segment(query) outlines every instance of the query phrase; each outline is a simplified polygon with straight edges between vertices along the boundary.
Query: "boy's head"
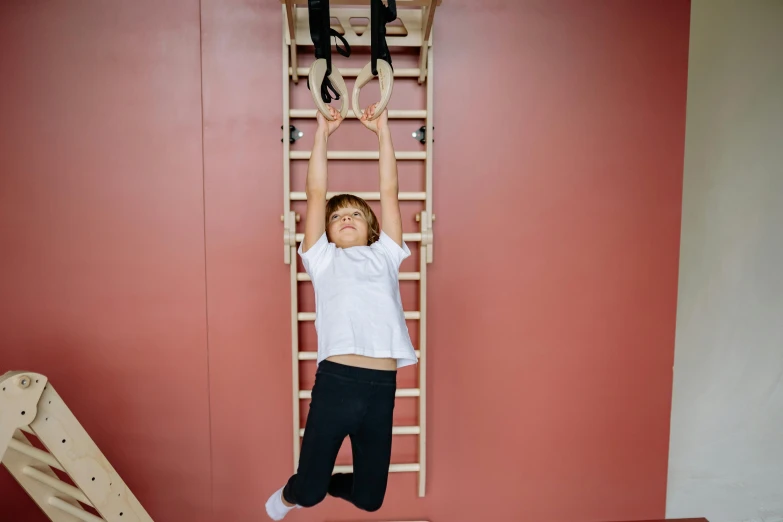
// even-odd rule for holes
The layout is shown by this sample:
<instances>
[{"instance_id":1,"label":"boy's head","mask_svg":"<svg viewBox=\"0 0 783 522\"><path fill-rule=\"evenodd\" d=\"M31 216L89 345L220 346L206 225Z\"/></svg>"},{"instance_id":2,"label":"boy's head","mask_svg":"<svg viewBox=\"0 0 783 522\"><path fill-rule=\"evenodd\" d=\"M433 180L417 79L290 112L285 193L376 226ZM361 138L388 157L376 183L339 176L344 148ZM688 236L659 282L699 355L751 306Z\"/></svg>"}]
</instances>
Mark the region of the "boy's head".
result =
<instances>
[{"instance_id":1,"label":"boy's head","mask_svg":"<svg viewBox=\"0 0 783 522\"><path fill-rule=\"evenodd\" d=\"M341 248L346 248L354 246L367 246L378 240L380 233L380 227L376 215L364 199L348 194L340 194L328 199L326 207L326 232L328 240Z\"/></svg>"}]
</instances>

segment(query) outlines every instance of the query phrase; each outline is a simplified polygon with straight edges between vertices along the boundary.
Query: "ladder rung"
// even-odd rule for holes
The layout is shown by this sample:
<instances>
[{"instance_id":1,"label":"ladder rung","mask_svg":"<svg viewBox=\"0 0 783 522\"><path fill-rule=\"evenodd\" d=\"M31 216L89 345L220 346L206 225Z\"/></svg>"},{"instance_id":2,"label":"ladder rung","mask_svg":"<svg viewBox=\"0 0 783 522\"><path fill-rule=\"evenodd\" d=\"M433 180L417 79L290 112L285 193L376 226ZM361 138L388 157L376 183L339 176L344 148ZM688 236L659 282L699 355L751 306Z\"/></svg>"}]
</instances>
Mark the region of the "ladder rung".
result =
<instances>
[{"instance_id":1,"label":"ladder rung","mask_svg":"<svg viewBox=\"0 0 783 522\"><path fill-rule=\"evenodd\" d=\"M379 151L327 151L327 159L334 160L379 160ZM426 160L427 156L426 151L398 151L394 154L397 160ZM309 160L311 155L311 151L305 150L303 151L291 151L288 157L292 160Z\"/></svg>"},{"instance_id":2,"label":"ladder rung","mask_svg":"<svg viewBox=\"0 0 783 522\"><path fill-rule=\"evenodd\" d=\"M403 242L421 242L421 233L403 233ZM304 239L304 233L298 233L294 236L297 243L301 243Z\"/></svg>"},{"instance_id":3,"label":"ladder rung","mask_svg":"<svg viewBox=\"0 0 783 522\"><path fill-rule=\"evenodd\" d=\"M402 281L413 281L420 280L421 276L419 272L399 272L398 279ZM311 280L310 276L305 272L298 272L297 275L297 281L302 282L307 282Z\"/></svg>"},{"instance_id":4,"label":"ladder rung","mask_svg":"<svg viewBox=\"0 0 783 522\"><path fill-rule=\"evenodd\" d=\"M380 201L380 192L329 192L325 195L327 200L338 194L350 194L369 201ZM398 200L403 201L426 201L426 192L398 192ZM290 192L290 199L293 201L306 201L307 197L306 192Z\"/></svg>"},{"instance_id":5,"label":"ladder rung","mask_svg":"<svg viewBox=\"0 0 783 522\"><path fill-rule=\"evenodd\" d=\"M61 465L51 453L39 449L12 438L9 442L9 448L41 462L53 468L64 471Z\"/></svg>"},{"instance_id":6,"label":"ladder rung","mask_svg":"<svg viewBox=\"0 0 783 522\"><path fill-rule=\"evenodd\" d=\"M331 6L353 7L362 6L370 6L370 0L330 0ZM402 7L422 7L430 5L431 1L429 0L396 0L397 8ZM308 6L308 0L292 0L291 3L294 7L301 6ZM437 6L441 5L442 0L437 0Z\"/></svg>"},{"instance_id":7,"label":"ladder rung","mask_svg":"<svg viewBox=\"0 0 783 522\"><path fill-rule=\"evenodd\" d=\"M296 315L299 321L315 321L316 316L315 312L300 312ZM407 311L403 313L406 320L419 320L421 315L419 311Z\"/></svg>"},{"instance_id":8,"label":"ladder rung","mask_svg":"<svg viewBox=\"0 0 783 522\"><path fill-rule=\"evenodd\" d=\"M419 78L421 73L420 68L396 68L393 72L394 78L401 78L405 77L410 78ZM343 78L357 77L361 69L357 68L338 68L337 70ZM298 67L297 72L298 76L307 78L309 76L310 68L308 67ZM288 67L290 77L292 73L292 68Z\"/></svg>"},{"instance_id":9,"label":"ladder rung","mask_svg":"<svg viewBox=\"0 0 783 522\"><path fill-rule=\"evenodd\" d=\"M63 494L69 496L90 507L95 507L81 490L62 481L59 478L49 475L29 466L25 466L22 470L22 474Z\"/></svg>"},{"instance_id":10,"label":"ladder rung","mask_svg":"<svg viewBox=\"0 0 783 522\"><path fill-rule=\"evenodd\" d=\"M420 397L420 390L417 388L403 388L396 390L395 397L401 398ZM299 399L305 400L307 399L311 399L312 394L312 390L299 390Z\"/></svg>"},{"instance_id":11,"label":"ladder rung","mask_svg":"<svg viewBox=\"0 0 783 522\"><path fill-rule=\"evenodd\" d=\"M317 355L318 355L316 351L299 351L298 354L298 359L301 361L308 361L317 360ZM416 357L419 358L420 356L420 350L415 350Z\"/></svg>"},{"instance_id":12,"label":"ladder rung","mask_svg":"<svg viewBox=\"0 0 783 522\"><path fill-rule=\"evenodd\" d=\"M95 516L81 508L73 505L55 496L51 496L48 500L48 504L62 511L63 511L84 522L107 522L103 518Z\"/></svg>"},{"instance_id":13,"label":"ladder rung","mask_svg":"<svg viewBox=\"0 0 783 522\"><path fill-rule=\"evenodd\" d=\"M392 435L419 435L421 431L420 426L393 426L392 431ZM304 436L305 429L300 429L300 437Z\"/></svg>"},{"instance_id":14,"label":"ladder rung","mask_svg":"<svg viewBox=\"0 0 783 522\"><path fill-rule=\"evenodd\" d=\"M386 34L389 36L407 36L407 30L402 25L391 25L386 28ZM357 36L360 36L366 32L370 26L368 25L360 25L352 24L352 27ZM344 28L339 25L330 25L330 29L333 29L344 36L345 32Z\"/></svg>"},{"instance_id":15,"label":"ladder rung","mask_svg":"<svg viewBox=\"0 0 783 522\"><path fill-rule=\"evenodd\" d=\"M420 472L420 465L417 463L412 463L410 464L391 464L389 468L389 472ZM353 466L348 465L346 466L335 466L334 473L353 473Z\"/></svg>"},{"instance_id":16,"label":"ladder rung","mask_svg":"<svg viewBox=\"0 0 783 522\"><path fill-rule=\"evenodd\" d=\"M427 119L427 110L396 110L388 109L388 119ZM289 109L289 118L315 118L317 113L315 109ZM357 118L353 110L349 108L346 118Z\"/></svg>"}]
</instances>

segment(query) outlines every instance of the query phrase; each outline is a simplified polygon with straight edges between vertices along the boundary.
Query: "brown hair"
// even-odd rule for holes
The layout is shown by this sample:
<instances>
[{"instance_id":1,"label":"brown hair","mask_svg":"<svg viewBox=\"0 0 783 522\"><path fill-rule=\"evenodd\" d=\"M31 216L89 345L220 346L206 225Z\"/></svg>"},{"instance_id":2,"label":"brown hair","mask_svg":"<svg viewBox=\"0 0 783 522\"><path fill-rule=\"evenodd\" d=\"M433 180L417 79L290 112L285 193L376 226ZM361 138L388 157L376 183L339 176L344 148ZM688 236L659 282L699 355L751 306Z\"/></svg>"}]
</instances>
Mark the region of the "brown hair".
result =
<instances>
[{"instance_id":1,"label":"brown hair","mask_svg":"<svg viewBox=\"0 0 783 522\"><path fill-rule=\"evenodd\" d=\"M379 239L380 233L380 226L376 216L369 204L363 199L353 195L347 194L340 194L334 196L327 201L325 215L327 235L327 239L331 240L328 236L328 228L331 215L338 209L352 207L359 209L364 213L368 224L368 246Z\"/></svg>"}]
</instances>

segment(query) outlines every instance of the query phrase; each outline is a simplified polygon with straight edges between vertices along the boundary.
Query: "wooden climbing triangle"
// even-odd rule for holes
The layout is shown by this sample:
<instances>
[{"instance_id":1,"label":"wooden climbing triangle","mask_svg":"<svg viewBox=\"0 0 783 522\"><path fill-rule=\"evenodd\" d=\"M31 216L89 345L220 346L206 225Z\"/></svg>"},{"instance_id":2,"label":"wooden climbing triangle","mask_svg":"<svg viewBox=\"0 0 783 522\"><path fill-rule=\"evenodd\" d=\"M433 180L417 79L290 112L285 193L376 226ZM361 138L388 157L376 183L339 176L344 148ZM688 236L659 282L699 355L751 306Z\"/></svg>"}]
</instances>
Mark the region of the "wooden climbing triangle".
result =
<instances>
[{"instance_id":1,"label":"wooden climbing triangle","mask_svg":"<svg viewBox=\"0 0 783 522\"><path fill-rule=\"evenodd\" d=\"M15 371L6 373L0 379L0 457L4 466L52 522L153 522L151 518L81 425L45 376L37 373Z\"/></svg>"}]
</instances>

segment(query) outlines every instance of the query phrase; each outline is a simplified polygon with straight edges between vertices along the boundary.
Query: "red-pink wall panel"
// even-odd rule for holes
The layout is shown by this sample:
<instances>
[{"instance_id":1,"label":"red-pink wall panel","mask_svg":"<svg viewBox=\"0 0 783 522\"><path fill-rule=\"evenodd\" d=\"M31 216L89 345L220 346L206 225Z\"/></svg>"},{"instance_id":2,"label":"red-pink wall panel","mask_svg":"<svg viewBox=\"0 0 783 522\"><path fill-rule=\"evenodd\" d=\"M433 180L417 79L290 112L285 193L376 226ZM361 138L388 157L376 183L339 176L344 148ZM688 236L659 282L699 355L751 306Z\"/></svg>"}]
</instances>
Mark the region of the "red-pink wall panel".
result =
<instances>
[{"instance_id":1,"label":"red-pink wall panel","mask_svg":"<svg viewBox=\"0 0 783 522\"><path fill-rule=\"evenodd\" d=\"M468 520L485 510L500 520L562 521L657 518L664 515L670 391L673 359L690 4L686 2L481 2L441 10L436 33L436 259L430 278L432 398L430 514L440 520Z\"/></svg>"},{"instance_id":2,"label":"red-pink wall panel","mask_svg":"<svg viewBox=\"0 0 783 522\"><path fill-rule=\"evenodd\" d=\"M0 142L0 370L30 370L45 373L100 448L156 520L208 521L210 508L209 430L206 343L198 2L164 3L138 0L119 2L3 2L0 8L0 75L2 79ZM0 518L7 520L44 520L38 509L3 469L0 473Z\"/></svg>"},{"instance_id":3,"label":"red-pink wall panel","mask_svg":"<svg viewBox=\"0 0 783 522\"><path fill-rule=\"evenodd\" d=\"M209 323L210 381L212 411L215 520L256 520L262 515L265 494L283 478L279 471L291 468L291 375L289 266L283 263L282 223L281 88L281 24L279 3L206 0L202 2L204 109L205 220Z\"/></svg>"}]
</instances>

